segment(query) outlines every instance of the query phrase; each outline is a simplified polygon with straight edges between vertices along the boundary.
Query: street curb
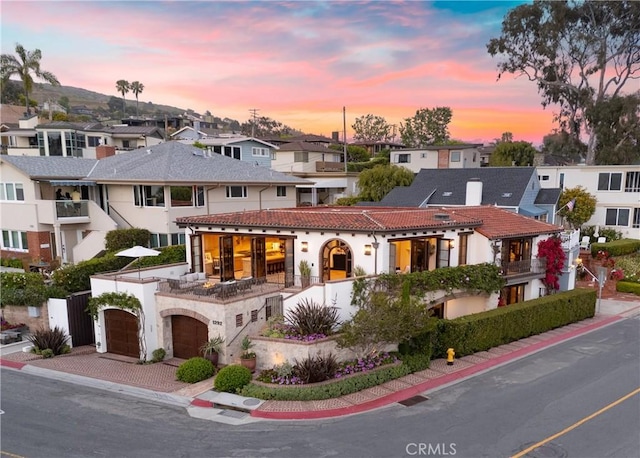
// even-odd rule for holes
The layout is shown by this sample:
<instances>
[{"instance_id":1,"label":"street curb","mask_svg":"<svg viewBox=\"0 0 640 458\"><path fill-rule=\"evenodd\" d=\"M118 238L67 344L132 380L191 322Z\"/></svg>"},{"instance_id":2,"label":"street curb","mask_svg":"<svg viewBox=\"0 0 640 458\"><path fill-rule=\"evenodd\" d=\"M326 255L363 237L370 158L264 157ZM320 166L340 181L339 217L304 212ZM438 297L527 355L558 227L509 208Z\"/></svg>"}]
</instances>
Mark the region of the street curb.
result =
<instances>
[{"instance_id":1,"label":"street curb","mask_svg":"<svg viewBox=\"0 0 640 458\"><path fill-rule=\"evenodd\" d=\"M15 369L20 370L28 364L25 363L18 362L7 360L3 360L5 359L0 358L0 366L9 367Z\"/></svg>"},{"instance_id":2,"label":"street curb","mask_svg":"<svg viewBox=\"0 0 640 458\"><path fill-rule=\"evenodd\" d=\"M296 420L328 418L356 414L375 409L404 400L421 393L430 390L455 382L459 382L473 375L524 357L541 350L559 343L609 325L622 320L622 316L614 315L595 323L590 324L578 329L570 330L565 333L551 337L541 341L464 369L429 380L419 384L364 403L351 406L333 409L289 412L276 412L255 410L250 412L251 417L275 420Z\"/></svg>"}]
</instances>

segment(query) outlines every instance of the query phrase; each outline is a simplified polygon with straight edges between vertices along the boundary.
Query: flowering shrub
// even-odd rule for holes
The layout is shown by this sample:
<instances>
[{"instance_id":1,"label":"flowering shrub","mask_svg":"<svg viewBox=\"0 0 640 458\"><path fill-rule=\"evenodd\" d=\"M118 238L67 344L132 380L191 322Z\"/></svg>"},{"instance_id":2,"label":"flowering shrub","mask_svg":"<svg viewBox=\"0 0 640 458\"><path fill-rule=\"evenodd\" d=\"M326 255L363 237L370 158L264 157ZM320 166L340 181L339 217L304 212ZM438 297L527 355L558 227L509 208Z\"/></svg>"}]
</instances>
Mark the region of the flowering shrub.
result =
<instances>
[{"instance_id":1,"label":"flowering shrub","mask_svg":"<svg viewBox=\"0 0 640 458\"><path fill-rule=\"evenodd\" d=\"M322 339L326 339L327 335L321 333L317 333L315 334L305 335L287 334L283 337L288 340L293 340L306 342L310 342Z\"/></svg>"},{"instance_id":2,"label":"flowering shrub","mask_svg":"<svg viewBox=\"0 0 640 458\"><path fill-rule=\"evenodd\" d=\"M551 238L538 242L538 258L546 258L546 274L542 281L543 283L548 289L559 290L559 276L562 272L566 256L562 247L562 243L560 237L551 237Z\"/></svg>"},{"instance_id":3,"label":"flowering shrub","mask_svg":"<svg viewBox=\"0 0 640 458\"><path fill-rule=\"evenodd\" d=\"M615 262L614 258L612 258L608 252L604 250L600 250L597 252L596 259L597 261L601 262L603 267L608 267L612 268L615 266Z\"/></svg>"},{"instance_id":4,"label":"flowering shrub","mask_svg":"<svg viewBox=\"0 0 640 458\"><path fill-rule=\"evenodd\" d=\"M15 324L11 324L7 321L6 321L4 317L0 317L0 331L3 331L13 329L21 328L26 326L26 324L24 323Z\"/></svg>"},{"instance_id":5,"label":"flowering shrub","mask_svg":"<svg viewBox=\"0 0 640 458\"><path fill-rule=\"evenodd\" d=\"M613 269L610 275L610 279L613 280L618 281L624 279L625 277L624 271L621 269Z\"/></svg>"},{"instance_id":6,"label":"flowering shrub","mask_svg":"<svg viewBox=\"0 0 640 458\"><path fill-rule=\"evenodd\" d=\"M364 372L386 364L392 364L398 361L397 357L385 352L374 355L361 358L340 364L339 368L333 377L340 378L344 376L360 372Z\"/></svg>"},{"instance_id":7,"label":"flowering shrub","mask_svg":"<svg viewBox=\"0 0 640 458\"><path fill-rule=\"evenodd\" d=\"M263 336L273 338L279 338L304 342L311 342L326 338L328 334L322 333L300 334L295 326L285 323L285 320L283 316L279 315L280 316L274 316L268 319L267 328L262 334Z\"/></svg>"}]
</instances>

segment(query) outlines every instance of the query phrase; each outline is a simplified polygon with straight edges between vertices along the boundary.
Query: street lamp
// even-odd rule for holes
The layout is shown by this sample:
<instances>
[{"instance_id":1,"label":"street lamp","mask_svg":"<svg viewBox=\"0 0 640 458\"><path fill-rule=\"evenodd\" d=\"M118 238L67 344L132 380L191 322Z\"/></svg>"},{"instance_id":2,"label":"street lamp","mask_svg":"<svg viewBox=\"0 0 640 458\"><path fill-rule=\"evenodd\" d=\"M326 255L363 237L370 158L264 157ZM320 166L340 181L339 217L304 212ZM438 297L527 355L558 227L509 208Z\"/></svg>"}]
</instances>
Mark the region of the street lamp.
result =
<instances>
[{"instance_id":1,"label":"street lamp","mask_svg":"<svg viewBox=\"0 0 640 458\"><path fill-rule=\"evenodd\" d=\"M604 267L598 267L598 276L594 275L589 269L585 267L581 258L576 258L574 262L577 271L586 272L590 275L592 279L598 283L598 300L596 312L600 313L600 309L602 297L602 289L606 281L607 269Z\"/></svg>"}]
</instances>

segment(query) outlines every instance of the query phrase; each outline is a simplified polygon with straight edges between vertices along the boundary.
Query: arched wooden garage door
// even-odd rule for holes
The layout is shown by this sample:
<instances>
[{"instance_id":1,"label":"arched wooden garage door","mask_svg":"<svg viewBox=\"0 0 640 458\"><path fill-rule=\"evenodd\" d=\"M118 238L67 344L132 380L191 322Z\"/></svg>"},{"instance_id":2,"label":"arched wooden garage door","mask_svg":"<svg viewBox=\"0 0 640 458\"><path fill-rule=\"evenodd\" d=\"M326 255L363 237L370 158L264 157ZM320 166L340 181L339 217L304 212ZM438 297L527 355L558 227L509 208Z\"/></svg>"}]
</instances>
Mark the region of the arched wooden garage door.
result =
<instances>
[{"instance_id":1,"label":"arched wooden garage door","mask_svg":"<svg viewBox=\"0 0 640 458\"><path fill-rule=\"evenodd\" d=\"M140 358L140 353L138 337L138 324L136 316L123 310L109 309L104 311L106 332L107 352L137 358Z\"/></svg>"},{"instance_id":2,"label":"arched wooden garage door","mask_svg":"<svg viewBox=\"0 0 640 458\"><path fill-rule=\"evenodd\" d=\"M181 315L174 315L171 317L172 327L173 353L174 357L186 359L197 356L202 356L200 348L208 339L208 330L206 324L193 318Z\"/></svg>"}]
</instances>

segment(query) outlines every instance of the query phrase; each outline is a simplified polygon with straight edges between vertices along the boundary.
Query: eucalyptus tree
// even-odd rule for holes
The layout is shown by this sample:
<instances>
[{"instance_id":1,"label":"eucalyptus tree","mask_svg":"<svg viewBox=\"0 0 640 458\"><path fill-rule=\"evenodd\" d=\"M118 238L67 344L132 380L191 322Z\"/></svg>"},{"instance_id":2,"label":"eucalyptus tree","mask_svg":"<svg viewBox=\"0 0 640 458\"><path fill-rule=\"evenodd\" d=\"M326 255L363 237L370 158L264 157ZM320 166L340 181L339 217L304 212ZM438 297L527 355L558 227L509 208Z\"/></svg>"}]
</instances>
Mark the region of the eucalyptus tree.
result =
<instances>
[{"instance_id":1,"label":"eucalyptus tree","mask_svg":"<svg viewBox=\"0 0 640 458\"><path fill-rule=\"evenodd\" d=\"M119 93L121 93L123 98L123 116L126 112L126 106L125 95L130 91L131 87L129 82L125 80L118 80L116 83L116 87Z\"/></svg>"},{"instance_id":2,"label":"eucalyptus tree","mask_svg":"<svg viewBox=\"0 0 640 458\"><path fill-rule=\"evenodd\" d=\"M418 109L413 117L405 119L405 122L401 124L400 131L402 143L408 147L415 148L437 144L445 144L449 141L450 137L448 126L452 118L452 110L448 107L437 107L432 109L426 108Z\"/></svg>"},{"instance_id":3,"label":"eucalyptus tree","mask_svg":"<svg viewBox=\"0 0 640 458\"><path fill-rule=\"evenodd\" d=\"M34 81L33 76L41 79L55 86L59 86L60 84L56 76L49 72L41 69L40 64L42 54L40 49L36 49L32 51L27 51L21 44L16 44L15 50L16 56L9 54L2 54L0 57L0 77L4 86L12 76L18 76L22 82L25 95L25 101L26 113L30 115L30 107L29 94L33 88Z\"/></svg>"},{"instance_id":4,"label":"eucalyptus tree","mask_svg":"<svg viewBox=\"0 0 640 458\"><path fill-rule=\"evenodd\" d=\"M392 131L392 126L388 123L384 117L378 116L372 114L368 114L357 118L352 126L351 126L354 132L353 139L356 141L362 141L379 142L391 140L393 136Z\"/></svg>"},{"instance_id":5,"label":"eucalyptus tree","mask_svg":"<svg viewBox=\"0 0 640 458\"><path fill-rule=\"evenodd\" d=\"M135 95L136 101L136 116L138 116L138 98L139 94L143 92L144 88L144 85L138 81L135 81L130 84L130 89L133 93Z\"/></svg>"},{"instance_id":6,"label":"eucalyptus tree","mask_svg":"<svg viewBox=\"0 0 640 458\"><path fill-rule=\"evenodd\" d=\"M498 64L498 78L507 73L524 76L536 84L541 95L543 108L555 104L561 109L555 116L561 127L577 139L583 134L587 137L586 164L591 165L595 164L598 139L598 127L593 116L589 116L589 111L608 97L621 96L626 84L637 87L632 81L640 77L640 2L632 0L613 1L581 0L559 1L537 0L515 7L507 13L502 23L501 37L490 39L486 49L493 57L498 56L501 60Z\"/></svg>"}]
</instances>

